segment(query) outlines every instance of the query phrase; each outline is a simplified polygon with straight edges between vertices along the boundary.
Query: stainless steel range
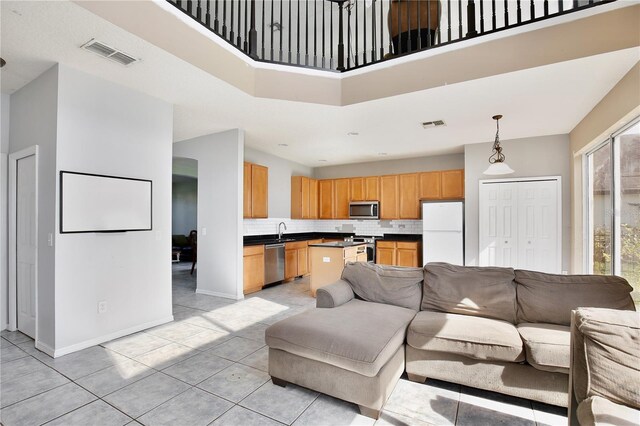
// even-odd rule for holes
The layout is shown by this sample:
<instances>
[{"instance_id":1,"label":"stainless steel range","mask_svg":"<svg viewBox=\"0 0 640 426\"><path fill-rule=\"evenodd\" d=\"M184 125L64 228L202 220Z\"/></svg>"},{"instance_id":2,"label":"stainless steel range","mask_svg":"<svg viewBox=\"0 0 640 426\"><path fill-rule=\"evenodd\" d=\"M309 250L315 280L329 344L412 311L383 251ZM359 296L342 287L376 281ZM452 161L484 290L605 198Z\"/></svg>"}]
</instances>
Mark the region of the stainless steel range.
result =
<instances>
[{"instance_id":1,"label":"stainless steel range","mask_svg":"<svg viewBox=\"0 0 640 426\"><path fill-rule=\"evenodd\" d=\"M367 256L367 261L370 263L375 263L375 254L376 250L375 247L375 243L376 239L381 238L374 236L353 236L349 237L344 238L345 241L358 243L361 242L366 244Z\"/></svg>"}]
</instances>

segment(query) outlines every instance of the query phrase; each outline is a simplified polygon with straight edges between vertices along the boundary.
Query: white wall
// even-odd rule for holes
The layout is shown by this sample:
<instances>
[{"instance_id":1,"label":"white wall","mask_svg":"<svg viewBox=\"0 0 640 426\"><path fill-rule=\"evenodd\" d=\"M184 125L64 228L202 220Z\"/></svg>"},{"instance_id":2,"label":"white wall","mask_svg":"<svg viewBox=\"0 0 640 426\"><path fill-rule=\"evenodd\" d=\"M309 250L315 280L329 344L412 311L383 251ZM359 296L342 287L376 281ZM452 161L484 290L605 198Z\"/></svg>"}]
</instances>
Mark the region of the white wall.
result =
<instances>
[{"instance_id":1,"label":"white wall","mask_svg":"<svg viewBox=\"0 0 640 426\"><path fill-rule=\"evenodd\" d=\"M171 189L173 113L172 105L165 102L61 65L59 75L57 169L137 178L150 179L153 183L153 231L106 234L93 233L81 234L60 234L56 228L56 353L61 353L130 333L157 324L172 320L171 269L169 259L171 243ZM107 301L108 311L98 315L97 306L99 301Z\"/></svg>"},{"instance_id":2,"label":"white wall","mask_svg":"<svg viewBox=\"0 0 640 426\"><path fill-rule=\"evenodd\" d=\"M197 179L174 175L172 186L172 234L188 235L191 230L197 229Z\"/></svg>"},{"instance_id":3,"label":"white wall","mask_svg":"<svg viewBox=\"0 0 640 426\"><path fill-rule=\"evenodd\" d=\"M503 177L510 177L562 176L562 270L569 270L570 260L570 193L569 189L570 177L570 144L568 135L547 136L501 141L508 165L516 172ZM478 238L479 180L493 178L482 173L489 165L488 160L493 142L489 143L465 145L465 264L470 265L478 265Z\"/></svg>"},{"instance_id":4,"label":"white wall","mask_svg":"<svg viewBox=\"0 0 640 426\"><path fill-rule=\"evenodd\" d=\"M244 160L250 162L262 165L269 168L268 177L268 217L279 218L291 218L291 176L313 176L313 169L307 166L247 147L245 147L244 154Z\"/></svg>"},{"instance_id":5,"label":"white wall","mask_svg":"<svg viewBox=\"0 0 640 426\"><path fill-rule=\"evenodd\" d=\"M10 95L1 93L0 98L0 330L5 329L8 323L8 288L7 284L8 280L8 255L7 212L8 168L9 135L10 121Z\"/></svg>"},{"instance_id":6,"label":"white wall","mask_svg":"<svg viewBox=\"0 0 640 426\"><path fill-rule=\"evenodd\" d=\"M409 173L427 171L457 169L461 169L465 167L464 154L451 154L449 155L443 155L411 158L396 160L389 160L348 164L335 166L316 167L314 170L314 176L319 179L327 179L347 177L370 176Z\"/></svg>"},{"instance_id":7,"label":"white wall","mask_svg":"<svg viewBox=\"0 0 640 426\"><path fill-rule=\"evenodd\" d=\"M9 141L9 153L14 153L35 145L39 145L38 172L38 263L37 267L38 279L37 293L38 299L37 336L36 346L50 353L55 347L55 258L54 248L47 245L47 235L56 231L56 149L58 86L58 66L54 66L25 86L11 95Z\"/></svg>"},{"instance_id":8,"label":"white wall","mask_svg":"<svg viewBox=\"0 0 640 426\"><path fill-rule=\"evenodd\" d=\"M244 133L240 130L234 130L195 138L173 144L173 155L177 157L190 158L198 161L198 239L197 292L235 299L243 298L242 242L243 172Z\"/></svg>"}]
</instances>

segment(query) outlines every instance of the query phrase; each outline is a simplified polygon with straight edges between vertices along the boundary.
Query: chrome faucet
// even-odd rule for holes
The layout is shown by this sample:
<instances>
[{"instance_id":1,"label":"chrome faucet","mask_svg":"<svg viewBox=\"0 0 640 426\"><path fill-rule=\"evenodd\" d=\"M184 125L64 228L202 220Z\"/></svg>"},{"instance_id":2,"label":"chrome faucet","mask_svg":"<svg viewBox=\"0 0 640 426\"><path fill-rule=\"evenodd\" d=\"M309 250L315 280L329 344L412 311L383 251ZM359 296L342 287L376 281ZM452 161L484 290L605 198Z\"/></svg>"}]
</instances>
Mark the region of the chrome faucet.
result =
<instances>
[{"instance_id":1,"label":"chrome faucet","mask_svg":"<svg viewBox=\"0 0 640 426\"><path fill-rule=\"evenodd\" d=\"M287 227L285 223L284 222L280 222L278 225L278 239L282 239L282 233L281 226L285 226L284 227L285 232L287 229Z\"/></svg>"}]
</instances>

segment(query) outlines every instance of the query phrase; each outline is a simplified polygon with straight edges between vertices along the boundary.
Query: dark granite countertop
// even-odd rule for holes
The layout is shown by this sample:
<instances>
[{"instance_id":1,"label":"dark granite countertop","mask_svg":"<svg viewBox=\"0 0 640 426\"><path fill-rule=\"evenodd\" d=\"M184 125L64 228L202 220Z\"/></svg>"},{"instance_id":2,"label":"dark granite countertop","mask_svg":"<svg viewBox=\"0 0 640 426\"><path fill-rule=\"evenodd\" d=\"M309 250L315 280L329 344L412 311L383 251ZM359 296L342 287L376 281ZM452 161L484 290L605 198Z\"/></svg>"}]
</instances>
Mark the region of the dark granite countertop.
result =
<instances>
[{"instance_id":1,"label":"dark granite countertop","mask_svg":"<svg viewBox=\"0 0 640 426\"><path fill-rule=\"evenodd\" d=\"M289 242L311 240L315 239L330 238L341 239L354 235L354 233L321 232L309 232L305 233L286 233L282 235L282 239L278 240L278 234L271 234L248 236L244 236L243 241L244 246L259 245L269 244L281 242Z\"/></svg>"},{"instance_id":2,"label":"dark granite countertop","mask_svg":"<svg viewBox=\"0 0 640 426\"><path fill-rule=\"evenodd\" d=\"M325 243L313 244L309 245L309 247L314 247L335 248L346 248L365 245L365 243L359 242L353 242L343 241L341 242L329 242Z\"/></svg>"},{"instance_id":3,"label":"dark granite countertop","mask_svg":"<svg viewBox=\"0 0 640 426\"><path fill-rule=\"evenodd\" d=\"M418 242L422 241L422 234L384 234L382 238L377 239L376 241L401 241L414 242Z\"/></svg>"}]
</instances>

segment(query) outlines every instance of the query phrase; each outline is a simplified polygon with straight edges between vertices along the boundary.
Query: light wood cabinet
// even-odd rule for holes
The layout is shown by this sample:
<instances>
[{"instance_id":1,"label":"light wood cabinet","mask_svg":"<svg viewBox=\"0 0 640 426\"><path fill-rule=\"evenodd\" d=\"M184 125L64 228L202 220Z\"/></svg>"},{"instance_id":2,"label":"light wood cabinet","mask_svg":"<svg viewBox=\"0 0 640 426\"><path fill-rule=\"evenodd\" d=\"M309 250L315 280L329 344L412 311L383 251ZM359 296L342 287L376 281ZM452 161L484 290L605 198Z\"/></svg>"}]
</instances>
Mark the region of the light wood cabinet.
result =
<instances>
[{"instance_id":1,"label":"light wood cabinet","mask_svg":"<svg viewBox=\"0 0 640 426\"><path fill-rule=\"evenodd\" d=\"M333 206L334 198L334 191L333 180L322 180L318 181L319 187L318 191L319 209L319 219L334 219L334 210Z\"/></svg>"},{"instance_id":2,"label":"light wood cabinet","mask_svg":"<svg viewBox=\"0 0 640 426\"><path fill-rule=\"evenodd\" d=\"M319 219L319 211L318 188L318 181L315 179L309 179L309 219Z\"/></svg>"},{"instance_id":3,"label":"light wood cabinet","mask_svg":"<svg viewBox=\"0 0 640 426\"><path fill-rule=\"evenodd\" d=\"M302 176L293 176L291 179L291 219L311 219L311 206L312 208L311 197L312 179ZM317 202L316 200L315 206L317 206Z\"/></svg>"},{"instance_id":4,"label":"light wood cabinet","mask_svg":"<svg viewBox=\"0 0 640 426\"><path fill-rule=\"evenodd\" d=\"M419 177L420 183L420 189L419 198L428 200L435 199L442 199L441 184L441 178L442 174L439 170L434 172L428 172L420 173Z\"/></svg>"},{"instance_id":5,"label":"light wood cabinet","mask_svg":"<svg viewBox=\"0 0 640 426\"><path fill-rule=\"evenodd\" d=\"M244 165L243 194L243 218L251 218L251 164L244 161Z\"/></svg>"},{"instance_id":6,"label":"light wood cabinet","mask_svg":"<svg viewBox=\"0 0 640 426\"><path fill-rule=\"evenodd\" d=\"M395 265L395 242L380 241L376 243L376 263L383 265Z\"/></svg>"},{"instance_id":7,"label":"light wood cabinet","mask_svg":"<svg viewBox=\"0 0 640 426\"><path fill-rule=\"evenodd\" d=\"M454 170L436 171L395 175L315 180L304 176L295 176L291 178L291 218L296 219L349 219L349 202L354 201L380 201L380 219L386 220L403 219L420 219L420 200L464 199L464 170ZM255 215L255 197L248 196L245 192L245 217L267 217ZM247 163L245 163L245 188L253 186L251 176L247 184ZM247 216L247 208L254 210L253 215Z\"/></svg>"},{"instance_id":8,"label":"light wood cabinet","mask_svg":"<svg viewBox=\"0 0 640 426\"><path fill-rule=\"evenodd\" d=\"M290 279L299 276L305 275L309 272L308 255L308 241L298 241L285 244L285 279Z\"/></svg>"},{"instance_id":9,"label":"light wood cabinet","mask_svg":"<svg viewBox=\"0 0 640 426\"><path fill-rule=\"evenodd\" d=\"M243 293L246 294L261 290L264 285L264 246L261 245L257 246L248 246L243 248Z\"/></svg>"},{"instance_id":10,"label":"light wood cabinet","mask_svg":"<svg viewBox=\"0 0 640 426\"><path fill-rule=\"evenodd\" d=\"M450 170L442 172L442 199L464 199L464 170Z\"/></svg>"},{"instance_id":11,"label":"light wood cabinet","mask_svg":"<svg viewBox=\"0 0 640 426\"><path fill-rule=\"evenodd\" d=\"M378 241L376 244L376 263L378 264L395 266L416 267L421 267L421 242Z\"/></svg>"},{"instance_id":12,"label":"light wood cabinet","mask_svg":"<svg viewBox=\"0 0 640 426\"><path fill-rule=\"evenodd\" d=\"M464 199L464 169L457 169L455 170L437 171L420 173L420 190L419 198L423 200L454 199Z\"/></svg>"},{"instance_id":13,"label":"light wood cabinet","mask_svg":"<svg viewBox=\"0 0 640 426\"><path fill-rule=\"evenodd\" d=\"M419 267L419 256L420 258L419 247L420 243L416 242L396 242L396 260L395 264L398 266Z\"/></svg>"},{"instance_id":14,"label":"light wood cabinet","mask_svg":"<svg viewBox=\"0 0 640 426\"><path fill-rule=\"evenodd\" d=\"M396 219L399 217L398 212L399 203L398 202L398 175L391 175L389 176L384 176L380 177L380 219Z\"/></svg>"},{"instance_id":15,"label":"light wood cabinet","mask_svg":"<svg viewBox=\"0 0 640 426\"><path fill-rule=\"evenodd\" d=\"M243 217L248 218L268 218L268 168L260 165L244 162L244 172Z\"/></svg>"},{"instance_id":16,"label":"light wood cabinet","mask_svg":"<svg viewBox=\"0 0 640 426\"><path fill-rule=\"evenodd\" d=\"M349 178L350 188L350 197L351 201L365 201L365 178L360 177L358 178Z\"/></svg>"},{"instance_id":17,"label":"light wood cabinet","mask_svg":"<svg viewBox=\"0 0 640 426\"><path fill-rule=\"evenodd\" d=\"M419 173L414 173L412 174L403 174L398 176L399 181L398 185L399 193L399 219L418 219L420 215L419 186Z\"/></svg>"},{"instance_id":18,"label":"light wood cabinet","mask_svg":"<svg viewBox=\"0 0 640 426\"><path fill-rule=\"evenodd\" d=\"M289 279L293 278L297 276L298 267L297 256L297 250L285 250L285 279Z\"/></svg>"},{"instance_id":19,"label":"light wood cabinet","mask_svg":"<svg viewBox=\"0 0 640 426\"><path fill-rule=\"evenodd\" d=\"M350 185L349 179L334 179L333 182L334 202L333 206L334 212L334 218L339 219L349 219L349 211L350 193L349 189Z\"/></svg>"},{"instance_id":20,"label":"light wood cabinet","mask_svg":"<svg viewBox=\"0 0 640 426\"><path fill-rule=\"evenodd\" d=\"M380 192L379 187L380 183L380 178L377 176L370 177L364 177L364 201L380 201Z\"/></svg>"}]
</instances>

